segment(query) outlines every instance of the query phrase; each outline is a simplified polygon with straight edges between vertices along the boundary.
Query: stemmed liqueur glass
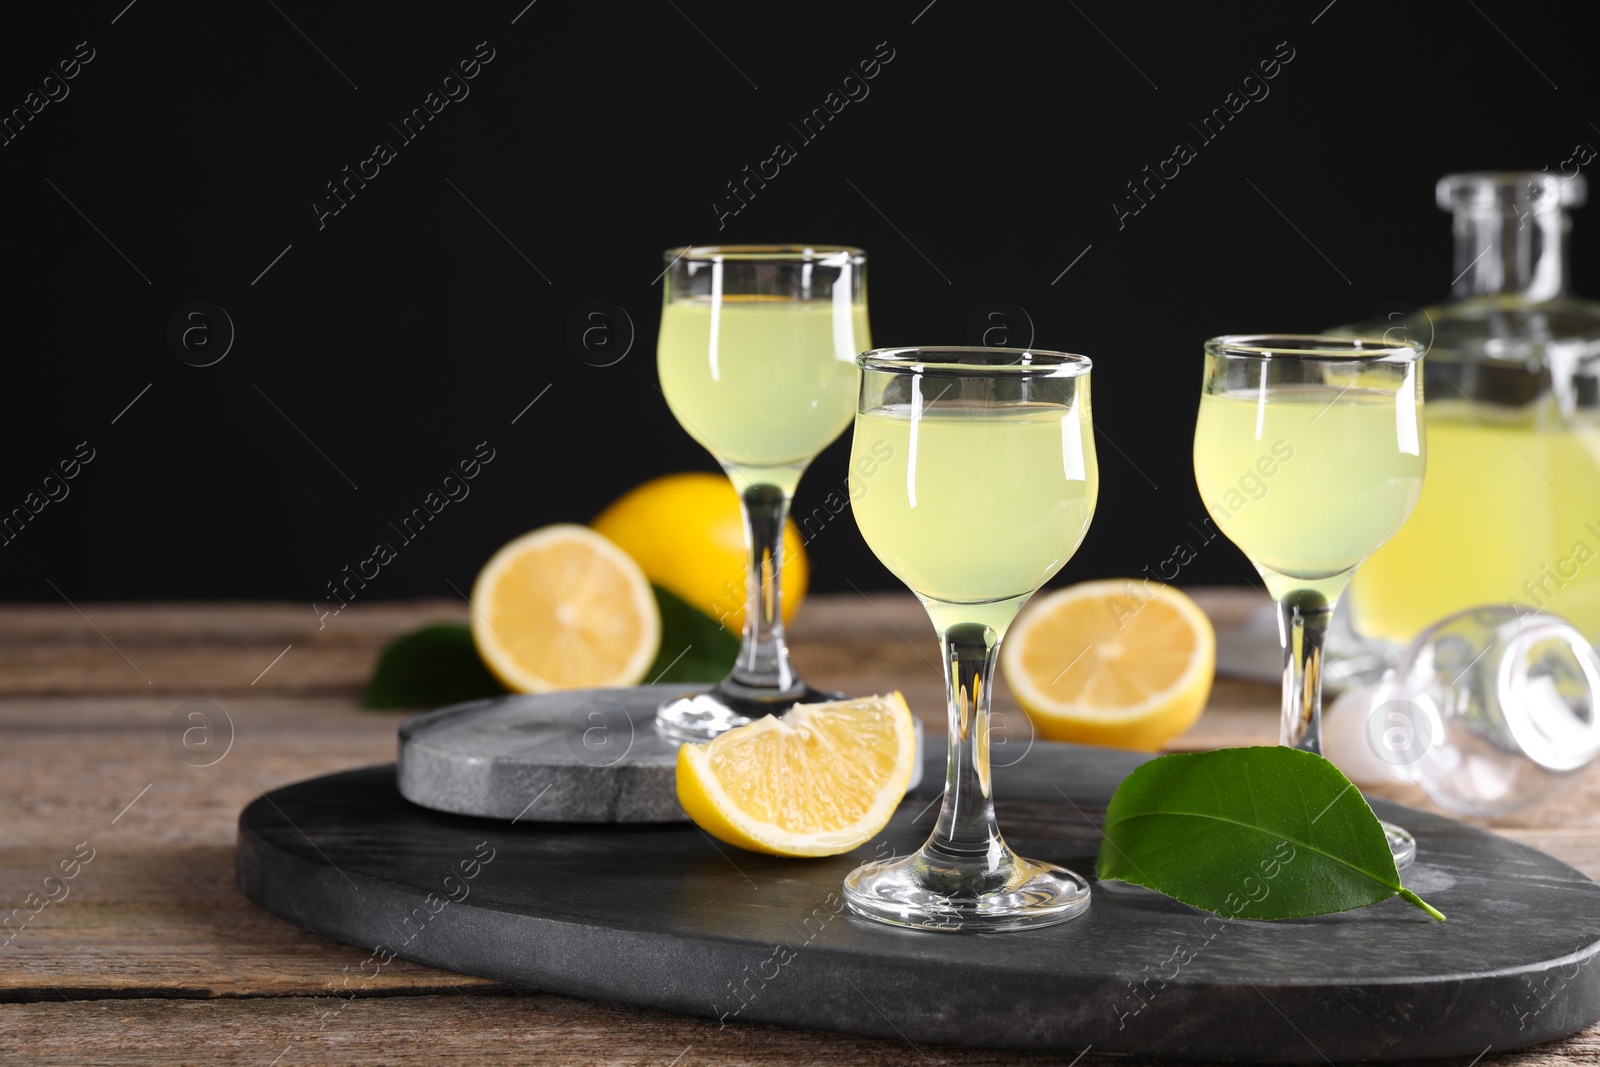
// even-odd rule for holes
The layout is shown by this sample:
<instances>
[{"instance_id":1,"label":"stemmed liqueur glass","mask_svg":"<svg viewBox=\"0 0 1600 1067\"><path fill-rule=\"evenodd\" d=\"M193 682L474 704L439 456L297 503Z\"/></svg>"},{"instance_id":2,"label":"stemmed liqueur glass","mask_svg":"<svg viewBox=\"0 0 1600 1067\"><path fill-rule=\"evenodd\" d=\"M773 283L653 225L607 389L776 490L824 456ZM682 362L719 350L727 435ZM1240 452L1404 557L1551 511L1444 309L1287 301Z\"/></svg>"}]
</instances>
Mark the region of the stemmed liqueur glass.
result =
<instances>
[{"instance_id":1,"label":"stemmed liqueur glass","mask_svg":"<svg viewBox=\"0 0 1600 1067\"><path fill-rule=\"evenodd\" d=\"M836 698L805 685L790 665L781 616L782 537L792 495L805 467L851 423L857 391L856 354L868 347L864 251L845 246L697 246L667 250L663 310L658 342L658 368L662 392L679 424L718 459L740 496L750 557L741 650L729 676L708 692L672 698L657 709L657 729L678 741L703 741L766 714L780 713L795 703Z\"/></svg>"},{"instance_id":2,"label":"stemmed liqueur glass","mask_svg":"<svg viewBox=\"0 0 1600 1067\"><path fill-rule=\"evenodd\" d=\"M1285 335L1215 337L1205 343L1205 371L1194 445L1194 467L1202 500L1220 530L1250 557L1279 607L1280 636L1285 656L1280 743L1321 754L1321 692L1324 637L1337 602L1359 564L1401 528L1421 493L1426 458L1420 344L1348 337ZM1384 823L1397 866L1407 866L1415 855L1415 841L1404 829Z\"/></svg>"},{"instance_id":3,"label":"stemmed liqueur glass","mask_svg":"<svg viewBox=\"0 0 1600 1067\"><path fill-rule=\"evenodd\" d=\"M1090 361L1083 356L1013 349L909 348L864 352L849 476L853 511L865 540L882 562L921 599L940 638L948 696L948 764L943 806L932 836L909 857L868 863L846 877L846 903L856 914L903 926L940 930L997 931L1048 925L1072 918L1089 906L1086 880L1066 868L1017 857L1000 835L992 800L989 757L990 687L1001 639L1023 603L1071 558L1085 536L1096 503L1098 483L1089 398Z\"/></svg>"}]
</instances>

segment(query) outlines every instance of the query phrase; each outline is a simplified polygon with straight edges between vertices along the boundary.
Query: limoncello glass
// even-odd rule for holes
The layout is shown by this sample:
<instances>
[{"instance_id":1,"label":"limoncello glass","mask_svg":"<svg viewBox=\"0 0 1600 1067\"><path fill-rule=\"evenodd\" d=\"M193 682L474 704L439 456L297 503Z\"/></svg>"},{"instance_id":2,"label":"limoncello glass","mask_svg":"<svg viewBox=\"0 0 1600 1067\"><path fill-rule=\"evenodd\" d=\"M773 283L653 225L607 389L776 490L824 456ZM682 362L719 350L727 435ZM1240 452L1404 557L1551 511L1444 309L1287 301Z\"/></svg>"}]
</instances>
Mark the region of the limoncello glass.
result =
<instances>
[{"instance_id":1,"label":"limoncello glass","mask_svg":"<svg viewBox=\"0 0 1600 1067\"><path fill-rule=\"evenodd\" d=\"M792 492L808 462L848 427L854 411L857 383L856 354L869 344L865 304L846 301L842 310L823 300L795 300L747 296L723 297L715 311L711 300L686 299L665 305L658 344L658 365L662 390L680 424L721 462L739 490L755 484L773 484Z\"/></svg>"},{"instance_id":2,"label":"limoncello glass","mask_svg":"<svg viewBox=\"0 0 1600 1067\"><path fill-rule=\"evenodd\" d=\"M1098 482L1089 394L1090 361L1082 356L1028 350L925 348L864 352L849 477L852 509L868 547L921 600L940 638L948 696L948 760L943 807L929 841L909 857L871 862L845 879L845 901L859 915L898 925L946 931L998 931L1049 925L1080 915L1090 902L1087 882L1065 867L1018 857L1007 847L995 820L989 759L990 688L1001 639L1024 602L1071 558L1086 534L1097 500Z\"/></svg>"},{"instance_id":3,"label":"limoncello glass","mask_svg":"<svg viewBox=\"0 0 1600 1067\"><path fill-rule=\"evenodd\" d=\"M1280 743L1321 754L1321 676L1324 636L1338 600L1361 562L1403 527L1422 491L1426 457L1420 344L1348 337L1265 335L1219 337L1206 342L1204 379L1194 440L1194 467L1201 498L1217 526L1254 563L1279 607L1280 637L1286 654ZM1385 823L1397 864L1404 866L1415 856L1415 841L1404 830Z\"/></svg>"},{"instance_id":4,"label":"limoncello glass","mask_svg":"<svg viewBox=\"0 0 1600 1067\"><path fill-rule=\"evenodd\" d=\"M856 355L868 347L864 252L848 246L706 246L667 250L663 309L658 341L660 389L679 424L717 459L740 495L750 553L744 627L739 657L730 675L710 691L673 697L657 710L657 729L677 741L704 741L765 714L779 714L795 703L836 698L806 686L790 665L781 617L782 536L792 495L807 465L851 423L857 395Z\"/></svg>"}]
</instances>

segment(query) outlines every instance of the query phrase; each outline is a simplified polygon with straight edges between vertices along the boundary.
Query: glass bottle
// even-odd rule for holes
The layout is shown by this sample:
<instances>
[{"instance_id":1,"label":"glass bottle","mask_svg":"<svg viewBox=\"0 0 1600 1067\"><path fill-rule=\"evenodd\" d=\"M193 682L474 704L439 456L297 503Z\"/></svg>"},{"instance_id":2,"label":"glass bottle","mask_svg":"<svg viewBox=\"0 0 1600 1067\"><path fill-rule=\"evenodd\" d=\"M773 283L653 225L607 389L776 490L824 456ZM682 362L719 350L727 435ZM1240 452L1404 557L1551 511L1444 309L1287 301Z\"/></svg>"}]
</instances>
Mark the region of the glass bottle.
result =
<instances>
[{"instance_id":1,"label":"glass bottle","mask_svg":"<svg viewBox=\"0 0 1600 1067\"><path fill-rule=\"evenodd\" d=\"M1425 346L1424 385L1429 457L1423 492L1407 524L1356 572L1350 601L1357 635L1398 647L1444 616L1480 605L1503 604L1567 618L1592 642L1600 643L1600 304L1568 297L1565 240L1570 224L1567 210L1585 202L1586 181L1542 172L1449 174L1437 184L1437 204L1454 215L1456 277L1448 303L1338 330L1421 342Z\"/></svg>"},{"instance_id":2,"label":"glass bottle","mask_svg":"<svg viewBox=\"0 0 1600 1067\"><path fill-rule=\"evenodd\" d=\"M1531 807L1582 781L1584 770L1600 752L1600 654L1571 625L1548 615L1522 613L1502 603L1473 609L1444 618L1419 634L1379 685L1350 690L1330 708L1324 722L1325 752L1352 780L1364 785L1395 781L1419 783L1439 807L1465 816L1496 817Z\"/></svg>"}]
</instances>

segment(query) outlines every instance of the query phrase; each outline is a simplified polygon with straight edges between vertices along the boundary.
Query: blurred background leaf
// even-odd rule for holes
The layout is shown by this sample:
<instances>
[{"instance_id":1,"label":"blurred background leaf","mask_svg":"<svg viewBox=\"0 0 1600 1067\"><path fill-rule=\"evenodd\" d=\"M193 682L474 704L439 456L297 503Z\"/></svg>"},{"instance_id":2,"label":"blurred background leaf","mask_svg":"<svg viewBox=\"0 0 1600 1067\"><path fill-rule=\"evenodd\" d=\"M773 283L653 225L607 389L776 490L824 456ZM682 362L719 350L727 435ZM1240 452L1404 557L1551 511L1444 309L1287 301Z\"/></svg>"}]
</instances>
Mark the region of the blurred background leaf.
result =
<instances>
[{"instance_id":1,"label":"blurred background leaf","mask_svg":"<svg viewBox=\"0 0 1600 1067\"><path fill-rule=\"evenodd\" d=\"M452 622L430 625L399 637L383 650L361 701L367 709L430 708L503 694L507 691L487 670L477 652L469 626Z\"/></svg>"}]
</instances>

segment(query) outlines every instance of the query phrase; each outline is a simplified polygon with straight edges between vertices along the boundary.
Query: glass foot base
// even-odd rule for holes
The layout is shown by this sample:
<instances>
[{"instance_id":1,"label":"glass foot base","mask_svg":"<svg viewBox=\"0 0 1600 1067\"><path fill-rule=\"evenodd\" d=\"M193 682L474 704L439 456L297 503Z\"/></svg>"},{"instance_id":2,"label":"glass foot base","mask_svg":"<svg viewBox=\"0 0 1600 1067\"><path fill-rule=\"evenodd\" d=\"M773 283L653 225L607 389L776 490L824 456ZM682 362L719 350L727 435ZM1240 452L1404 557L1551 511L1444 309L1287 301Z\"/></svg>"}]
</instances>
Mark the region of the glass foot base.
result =
<instances>
[{"instance_id":1,"label":"glass foot base","mask_svg":"<svg viewBox=\"0 0 1600 1067\"><path fill-rule=\"evenodd\" d=\"M1397 870L1402 870L1412 865L1416 852L1416 842L1412 835L1402 827L1385 821L1380 821L1388 841Z\"/></svg>"},{"instance_id":2,"label":"glass foot base","mask_svg":"<svg viewBox=\"0 0 1600 1067\"><path fill-rule=\"evenodd\" d=\"M950 857L926 847L903 859L868 863L856 869L844 881L844 896L849 909L857 915L898 926L946 932L996 932L1042 927L1067 921L1083 913L1090 904L1090 889L1085 879L1065 868L1017 857L1002 845L1003 852L999 862Z\"/></svg>"},{"instance_id":3,"label":"glass foot base","mask_svg":"<svg viewBox=\"0 0 1600 1067\"><path fill-rule=\"evenodd\" d=\"M656 730L663 736L676 742L704 742L768 714L780 714L796 703L814 703L845 699L845 694L820 691L802 683L785 690L761 689L726 680L707 692L677 697L662 704L656 712Z\"/></svg>"}]
</instances>

